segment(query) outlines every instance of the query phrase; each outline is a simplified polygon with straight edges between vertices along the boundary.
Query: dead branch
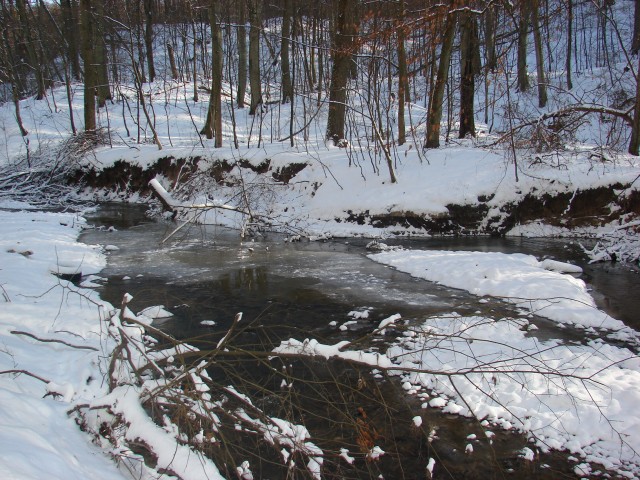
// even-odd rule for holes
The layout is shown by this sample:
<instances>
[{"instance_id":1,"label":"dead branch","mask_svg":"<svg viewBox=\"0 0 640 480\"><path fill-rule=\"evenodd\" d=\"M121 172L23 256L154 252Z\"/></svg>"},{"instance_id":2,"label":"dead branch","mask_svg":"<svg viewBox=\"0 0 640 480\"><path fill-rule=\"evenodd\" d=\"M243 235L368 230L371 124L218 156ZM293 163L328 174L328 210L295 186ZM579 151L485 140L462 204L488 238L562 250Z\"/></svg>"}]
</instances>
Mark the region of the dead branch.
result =
<instances>
[{"instance_id":1,"label":"dead branch","mask_svg":"<svg viewBox=\"0 0 640 480\"><path fill-rule=\"evenodd\" d=\"M9 333L17 335L22 335L27 336L41 342L50 343L59 343L75 349L82 349L86 350L99 351L98 348L92 347L91 346L75 345L67 342L63 340L55 339L51 339L41 338L31 333L23 331L13 330Z\"/></svg>"},{"instance_id":2,"label":"dead branch","mask_svg":"<svg viewBox=\"0 0 640 480\"><path fill-rule=\"evenodd\" d=\"M0 371L0 374L17 374L15 375L23 374L31 377L41 381L42 382L46 384L50 384L50 381L40 376L26 370L20 369L9 369L11 370L6 370Z\"/></svg>"}]
</instances>

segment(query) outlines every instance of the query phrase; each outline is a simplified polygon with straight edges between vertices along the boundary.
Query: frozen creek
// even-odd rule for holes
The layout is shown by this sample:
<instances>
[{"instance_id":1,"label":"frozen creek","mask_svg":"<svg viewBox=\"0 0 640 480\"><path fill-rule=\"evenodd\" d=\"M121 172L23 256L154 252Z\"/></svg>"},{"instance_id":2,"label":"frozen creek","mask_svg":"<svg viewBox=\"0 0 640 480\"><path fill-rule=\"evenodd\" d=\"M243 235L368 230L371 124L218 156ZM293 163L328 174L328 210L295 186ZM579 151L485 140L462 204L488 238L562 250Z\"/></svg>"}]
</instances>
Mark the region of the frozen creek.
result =
<instances>
[{"instance_id":1,"label":"frozen creek","mask_svg":"<svg viewBox=\"0 0 640 480\"><path fill-rule=\"evenodd\" d=\"M233 340L251 350L269 350L283 339L311 337L328 344L359 338L375 329L381 320L397 313L406 321L419 321L427 316L456 312L462 315L517 316L516 312L500 301L481 303L474 295L421 280L368 260L364 246L369 242L358 239L287 243L282 236L273 235L241 243L237 232L224 229L194 227L163 244L163 239L176 225L148 220L143 207L106 205L88 219L93 225L115 229L87 230L81 241L119 247L110 251L108 268L101 274L109 280L99 289L102 297L117 306L125 292L134 296L131 307L135 312L154 305L163 305L175 315L156 324L175 337L215 344L225 334L236 312L243 312L243 327ZM539 455L533 463L520 458L527 441L523 436L497 431L491 442L483 438L473 444L473 455L465 452L471 434L480 437L478 423L432 409L421 409L419 401L406 395L397 379L373 379L366 370L359 371L338 362L295 361L289 367L309 384L296 383L296 393L282 403L282 379L248 360L238 360L233 369L211 372L222 384L232 384L249 395L270 414L293 417L309 429L316 444L324 449L337 451L346 444L353 451L357 435L358 416L363 409L380 437L379 442L387 453L377 462L357 462L322 472L329 478L376 478L380 473L386 478L423 478L430 458L436 459L440 478L542 478L574 477L574 463L561 453ZM574 248L561 241L533 239L501 239L477 237L410 240L402 242L409 248L519 252L563 260L572 259L586 269L582 278L594 285L594 298L614 316L639 330L640 320L632 298L640 285L640 274L620 265L586 265ZM236 438L229 437L241 447L234 450L239 464L248 457L257 478L284 478L284 471L265 458L261 464L259 440ZM580 333L539 319L537 335L580 342ZM418 427L410 420L419 414L423 423Z\"/></svg>"}]
</instances>

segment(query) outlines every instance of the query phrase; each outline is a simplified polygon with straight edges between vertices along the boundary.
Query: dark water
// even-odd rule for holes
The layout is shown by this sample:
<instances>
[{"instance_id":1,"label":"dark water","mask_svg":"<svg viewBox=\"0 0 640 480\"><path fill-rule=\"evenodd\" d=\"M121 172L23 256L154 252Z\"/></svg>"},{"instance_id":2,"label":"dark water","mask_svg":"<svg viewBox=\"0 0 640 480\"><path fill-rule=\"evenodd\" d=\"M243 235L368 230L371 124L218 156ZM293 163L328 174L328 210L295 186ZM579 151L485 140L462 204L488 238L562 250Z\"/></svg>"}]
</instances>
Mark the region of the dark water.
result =
<instances>
[{"instance_id":1,"label":"dark water","mask_svg":"<svg viewBox=\"0 0 640 480\"><path fill-rule=\"evenodd\" d=\"M175 316L158 324L165 331L204 348L215 345L227 332L236 313L243 312L243 320L232 341L248 351L268 351L286 338L314 338L325 344L357 339L372 331L382 319L399 312L408 322L439 313L484 314L491 316L516 316L509 306L497 301L482 305L470 294L419 280L366 259L365 240L287 243L278 234L241 243L236 230L196 227L176 233L169 242L161 242L177 225L148 220L142 207L106 205L88 220L98 226L115 227L116 231L99 230L87 231L82 238L86 242L117 246L103 275L109 279L100 290L102 297L117 306L125 292L134 296L130 306L135 312L152 305L164 304ZM370 374L339 362L301 361L263 363L246 359L222 360L209 374L222 384L233 384L250 395L270 415L304 424L311 432L313 442L328 452L322 474L327 478L427 478L425 468L430 458L436 459L435 478L574 478L571 462L562 454L538 455L535 462L524 462L517 454L527 443L526 437L499 431L490 443L477 422L421 408L418 399L406 395L396 379L373 379ZM532 239L444 238L403 241L412 248L459 249L486 251L520 252L571 261L585 267L584 279L593 285L595 297L615 316L638 329L640 320L634 301L640 282L639 272L620 265L588 265L577 247L560 241ZM231 429L224 434L237 453L236 465L249 458L255 478L285 478L286 472L276 465L278 458L258 439L246 438ZM367 462L359 452L363 413L378 437L375 442L387 452L378 462ZM573 335L538 319L542 335L557 336ZM344 332L338 327L351 319L348 312L369 310L369 317L354 322ZM357 461L351 466L337 455L345 445ZM465 454L469 434L477 434L473 454ZM421 428L414 427L411 419L418 414L424 419ZM282 388L283 380L294 382L292 389ZM202 326L204 319L215 325Z\"/></svg>"}]
</instances>

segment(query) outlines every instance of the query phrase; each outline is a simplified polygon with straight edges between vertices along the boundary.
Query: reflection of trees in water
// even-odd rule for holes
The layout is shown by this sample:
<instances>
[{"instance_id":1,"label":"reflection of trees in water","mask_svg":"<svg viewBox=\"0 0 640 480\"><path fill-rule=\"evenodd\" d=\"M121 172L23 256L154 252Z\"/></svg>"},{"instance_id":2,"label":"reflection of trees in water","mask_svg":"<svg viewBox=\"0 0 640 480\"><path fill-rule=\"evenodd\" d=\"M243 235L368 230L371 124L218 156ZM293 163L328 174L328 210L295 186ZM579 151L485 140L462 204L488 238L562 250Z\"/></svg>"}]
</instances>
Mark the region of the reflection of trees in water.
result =
<instances>
[{"instance_id":1,"label":"reflection of trees in water","mask_svg":"<svg viewBox=\"0 0 640 480\"><path fill-rule=\"evenodd\" d=\"M216 282L221 290L226 291L232 291L238 289L243 289L252 292L266 292L269 286L268 277L268 268L265 266L258 266L256 267L244 267L234 271L226 273L219 278Z\"/></svg>"}]
</instances>

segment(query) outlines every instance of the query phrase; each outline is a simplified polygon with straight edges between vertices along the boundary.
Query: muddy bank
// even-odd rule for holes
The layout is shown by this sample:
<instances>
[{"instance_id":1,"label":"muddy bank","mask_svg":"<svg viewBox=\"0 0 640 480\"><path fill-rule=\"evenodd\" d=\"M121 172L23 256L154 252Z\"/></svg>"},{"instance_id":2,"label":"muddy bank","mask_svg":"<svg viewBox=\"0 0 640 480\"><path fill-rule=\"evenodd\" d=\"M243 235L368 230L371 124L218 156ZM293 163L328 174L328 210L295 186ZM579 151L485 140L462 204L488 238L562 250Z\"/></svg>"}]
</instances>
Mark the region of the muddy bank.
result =
<instances>
[{"instance_id":1,"label":"muddy bank","mask_svg":"<svg viewBox=\"0 0 640 480\"><path fill-rule=\"evenodd\" d=\"M433 214L411 211L393 211L382 213L349 210L335 217L335 221L384 228L391 232L402 234L408 229L434 235L484 235L501 236L517 225L538 221L554 226L569 228L576 228L603 225L619 219L626 214L640 215L640 194L637 190L627 194L621 194L630 187L619 183L590 189L552 193L539 191L523 192L518 201L498 204L493 196L479 196L474 204L447 204L445 213ZM220 187L238 187L238 176L233 173L234 169L260 174L275 187L289 184L308 166L303 162L274 167L270 159L266 159L257 164L245 159L205 160L199 156L184 158L168 156L159 159L146 168L120 159L111 166L99 170L93 167L76 170L69 181L81 189L89 189L98 193L99 198L118 198L125 200L133 195L151 200L152 194L148 182L159 174L172 186L179 185L183 199L196 189L195 185L207 185L210 190ZM312 197L320 185L315 183L310 194Z\"/></svg>"}]
</instances>

